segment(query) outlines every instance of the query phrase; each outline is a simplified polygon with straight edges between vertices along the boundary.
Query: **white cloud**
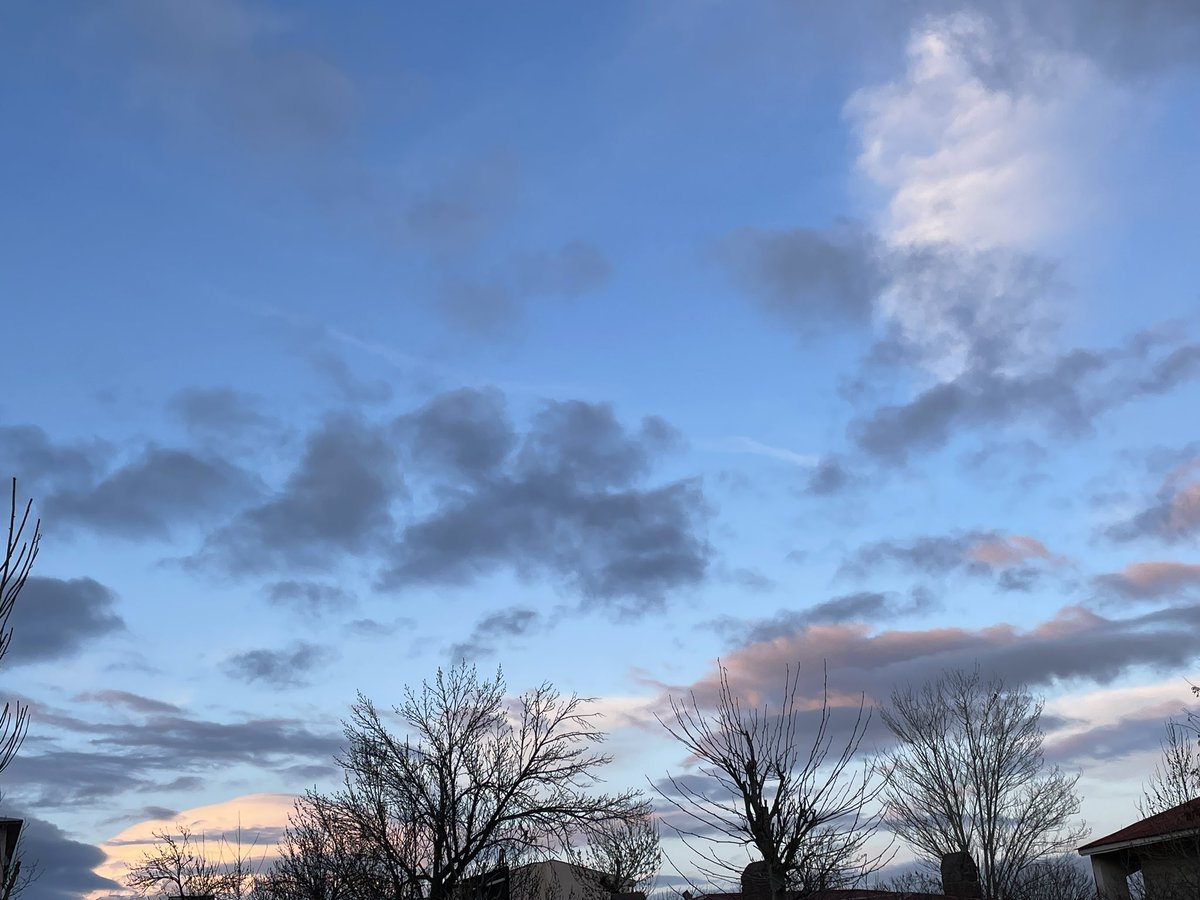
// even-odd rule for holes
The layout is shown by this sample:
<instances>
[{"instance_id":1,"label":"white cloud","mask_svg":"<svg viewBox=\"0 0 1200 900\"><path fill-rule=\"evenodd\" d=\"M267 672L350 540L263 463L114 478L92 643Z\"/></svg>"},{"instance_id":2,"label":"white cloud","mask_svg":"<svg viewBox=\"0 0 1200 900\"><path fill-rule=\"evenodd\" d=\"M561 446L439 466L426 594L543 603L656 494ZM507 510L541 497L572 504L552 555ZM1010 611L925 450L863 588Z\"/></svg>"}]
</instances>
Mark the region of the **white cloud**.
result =
<instances>
[{"instance_id":1,"label":"white cloud","mask_svg":"<svg viewBox=\"0 0 1200 900\"><path fill-rule=\"evenodd\" d=\"M1021 259L1051 250L1098 209L1098 160L1130 107L1128 92L1114 85L1088 59L1041 45L1035 35L1000 29L981 12L965 12L922 20L909 40L905 73L894 81L862 89L849 98L844 111L859 140L858 170L879 193L876 227L887 243L898 252L945 245L980 263L968 279L975 313L964 326L960 292L930 282L926 271L898 277L877 303L881 324L895 326L938 379L952 379L967 367L972 328L1010 329L1037 319L1043 310L1022 308L1030 299L1021 295ZM1013 269L995 265L1006 254L1015 261ZM1006 68L1020 77L987 77Z\"/></svg>"}]
</instances>

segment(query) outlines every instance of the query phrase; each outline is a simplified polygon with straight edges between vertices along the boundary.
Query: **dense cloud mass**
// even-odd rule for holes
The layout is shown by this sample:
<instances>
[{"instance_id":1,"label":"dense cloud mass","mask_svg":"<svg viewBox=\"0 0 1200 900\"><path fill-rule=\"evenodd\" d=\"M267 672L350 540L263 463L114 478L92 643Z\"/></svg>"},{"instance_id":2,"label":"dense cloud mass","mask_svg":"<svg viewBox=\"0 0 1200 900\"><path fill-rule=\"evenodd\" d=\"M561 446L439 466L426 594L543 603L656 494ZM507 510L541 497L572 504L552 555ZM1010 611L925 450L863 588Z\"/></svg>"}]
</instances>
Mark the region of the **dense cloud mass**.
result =
<instances>
[{"instance_id":1,"label":"dense cloud mass","mask_svg":"<svg viewBox=\"0 0 1200 900\"><path fill-rule=\"evenodd\" d=\"M91 578L62 579L31 576L26 583L9 621L15 636L4 659L7 664L24 664L60 659L74 654L102 637L124 629L125 623L116 610L117 597L111 590Z\"/></svg>"},{"instance_id":2,"label":"dense cloud mass","mask_svg":"<svg viewBox=\"0 0 1200 900\"><path fill-rule=\"evenodd\" d=\"M1110 526L1105 535L1113 541L1125 542L1143 539L1153 539L1170 544L1185 542L1192 543L1200 533L1200 460L1192 460L1171 472L1154 497L1145 508L1127 520Z\"/></svg>"},{"instance_id":3,"label":"dense cloud mass","mask_svg":"<svg viewBox=\"0 0 1200 900\"><path fill-rule=\"evenodd\" d=\"M50 494L45 501L45 515L59 522L77 524L99 531L131 538L166 537L174 524L193 521L202 516L222 510L256 490L256 481L252 476L224 460L201 456L186 450L151 447L138 459L112 472L98 482L83 490L63 490Z\"/></svg>"},{"instance_id":4,"label":"dense cloud mass","mask_svg":"<svg viewBox=\"0 0 1200 900\"><path fill-rule=\"evenodd\" d=\"M194 565L211 567L236 575L286 570L310 571L325 568L342 555L361 555L381 546L393 530L391 503L405 494L405 484L397 465L395 449L384 430L350 415L330 417L309 436L302 458L280 490L266 502L243 512L232 522L210 535L201 553L190 561Z\"/></svg>"},{"instance_id":5,"label":"dense cloud mass","mask_svg":"<svg viewBox=\"0 0 1200 900\"><path fill-rule=\"evenodd\" d=\"M116 891L121 887L110 879L97 875L92 870L105 862L105 854L97 847L72 839L61 828L19 809L5 814L24 819L20 848L23 873L32 870L36 873L36 879L27 890L27 894L46 900L75 900L94 891Z\"/></svg>"},{"instance_id":6,"label":"dense cloud mass","mask_svg":"<svg viewBox=\"0 0 1200 900\"><path fill-rule=\"evenodd\" d=\"M701 581L706 571L710 550L699 530L707 514L699 484L688 480L644 489L637 484L658 456L677 442L677 434L659 418L646 418L637 432L627 431L607 405L572 402L546 404L526 434L517 437L504 417L497 394L460 394L439 398L400 424L414 434L414 452L419 456L437 455L447 483L434 512L405 526L382 582L391 589L422 583L465 584L503 567L527 577L548 573L591 603L635 614L660 605L669 590ZM501 448L514 447L506 457Z\"/></svg>"}]
</instances>

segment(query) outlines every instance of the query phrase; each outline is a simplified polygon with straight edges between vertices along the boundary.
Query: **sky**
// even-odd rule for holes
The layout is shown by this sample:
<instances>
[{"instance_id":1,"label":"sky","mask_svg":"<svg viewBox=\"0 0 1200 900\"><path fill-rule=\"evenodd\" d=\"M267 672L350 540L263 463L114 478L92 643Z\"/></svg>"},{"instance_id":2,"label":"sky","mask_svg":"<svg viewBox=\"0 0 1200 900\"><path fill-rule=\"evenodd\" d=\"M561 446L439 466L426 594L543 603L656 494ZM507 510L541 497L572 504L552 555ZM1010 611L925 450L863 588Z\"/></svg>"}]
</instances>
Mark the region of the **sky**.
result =
<instances>
[{"instance_id":1,"label":"sky","mask_svg":"<svg viewBox=\"0 0 1200 900\"><path fill-rule=\"evenodd\" d=\"M792 663L811 697L825 668L835 705L884 702L893 688L972 666L1044 696L1047 761L1081 773L1082 814L1097 837L1132 821L1167 718L1184 710L1200 656L1200 321L1200 162L1200 6L1186 0L837 3L565 2L423 4L149 0L47 3L18 0L0 10L0 322L0 476L14 476L42 519L42 550L14 617L2 693L31 705L29 737L0 781L4 814L28 818L28 853L43 860L38 898L123 896L120 879L153 830L184 824L213 833L241 824L269 846L297 793L337 785L341 724L359 690L384 707L456 660L502 670L513 694L548 680L606 712L613 786L649 786L688 764L654 719L670 697L711 690L719 658L745 696L774 697Z\"/></svg>"}]
</instances>

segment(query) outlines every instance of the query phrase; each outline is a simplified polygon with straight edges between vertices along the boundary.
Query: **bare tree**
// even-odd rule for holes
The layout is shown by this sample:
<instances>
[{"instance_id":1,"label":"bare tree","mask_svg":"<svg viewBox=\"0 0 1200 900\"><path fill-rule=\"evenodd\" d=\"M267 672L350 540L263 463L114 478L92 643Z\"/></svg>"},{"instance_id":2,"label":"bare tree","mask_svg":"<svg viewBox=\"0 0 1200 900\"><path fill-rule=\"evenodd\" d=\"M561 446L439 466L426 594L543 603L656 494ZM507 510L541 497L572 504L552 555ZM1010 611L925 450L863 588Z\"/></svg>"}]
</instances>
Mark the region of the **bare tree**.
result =
<instances>
[{"instance_id":1,"label":"bare tree","mask_svg":"<svg viewBox=\"0 0 1200 900\"><path fill-rule=\"evenodd\" d=\"M629 821L605 823L591 832L586 848L574 855L575 863L585 869L603 873L601 888L614 892L649 891L658 874L662 861L659 830L652 818L647 815Z\"/></svg>"},{"instance_id":2,"label":"bare tree","mask_svg":"<svg viewBox=\"0 0 1200 900\"><path fill-rule=\"evenodd\" d=\"M360 695L345 730L348 748L341 762L346 770L346 788L341 795L349 824L399 875L390 889L394 898L422 895L432 900L445 900L465 878L500 859L502 853L545 853L569 847L575 837L607 823L628 821L646 813L638 793L592 794L599 770L612 759L592 749L605 738L595 723L598 713L585 711L588 701L573 694L566 697L546 683L520 696L511 709L507 707L502 673L482 681L474 668L463 665L439 673L417 691L407 688L404 702L393 712L409 733L402 738L391 731L373 702Z\"/></svg>"},{"instance_id":3,"label":"bare tree","mask_svg":"<svg viewBox=\"0 0 1200 900\"><path fill-rule=\"evenodd\" d=\"M702 874L717 882L738 875L746 862L728 859L727 848L734 847L759 854L771 896L805 897L826 890L856 885L884 862L888 851L872 852L866 847L880 820L868 810L880 789L869 763L856 768L854 762L871 716L861 695L849 730L836 740L825 677L819 710L808 710L798 696L799 668L786 668L780 706L746 707L730 686L727 669L720 667L719 689L714 710L706 712L693 692L686 701L670 697L671 719L659 721L697 762L701 779L668 775L669 791L657 786L658 794L681 814L684 825L670 826L699 859Z\"/></svg>"},{"instance_id":4,"label":"bare tree","mask_svg":"<svg viewBox=\"0 0 1200 900\"><path fill-rule=\"evenodd\" d=\"M32 499L28 501L20 515L17 502L17 483L14 477L11 484L10 514L2 564L0 562L0 660L7 653L12 639L12 630L9 623L18 597L27 580L38 553L40 540L40 519L35 520L27 536L32 508ZM6 702L0 714L0 772L10 764L26 734L28 723L28 706L20 703Z\"/></svg>"},{"instance_id":5,"label":"bare tree","mask_svg":"<svg viewBox=\"0 0 1200 900\"><path fill-rule=\"evenodd\" d=\"M156 841L151 849L144 852L142 860L130 868L126 878L126 885L141 894L156 894L172 897L204 896L211 895L221 900L242 900L250 895L255 881L255 868L250 853L243 845L241 827L237 828L236 841L230 842L223 835L215 844L215 849L210 848L204 835L195 835L187 826L180 826L173 832L164 830L152 833Z\"/></svg>"},{"instance_id":6,"label":"bare tree","mask_svg":"<svg viewBox=\"0 0 1200 900\"><path fill-rule=\"evenodd\" d=\"M935 862L947 853L966 852L978 865L983 896L992 900L1014 896L1027 870L1038 862L1073 849L1086 830L1082 824L1071 824L1080 807L1076 786L1079 777L1044 764L1040 720L1043 705L1021 687L1009 689L999 678L986 681L977 672L950 672L916 690L911 687L894 691L882 717L899 743L883 756L887 785L883 793L888 825L921 857Z\"/></svg>"},{"instance_id":7,"label":"bare tree","mask_svg":"<svg viewBox=\"0 0 1200 900\"><path fill-rule=\"evenodd\" d=\"M357 900L396 894L394 880L373 846L359 839L359 830L345 827L350 813L337 798L310 791L296 801L279 848L279 855L270 868L257 882L253 896L257 900Z\"/></svg>"},{"instance_id":8,"label":"bare tree","mask_svg":"<svg viewBox=\"0 0 1200 900\"><path fill-rule=\"evenodd\" d=\"M21 591L26 583L39 550L42 522L37 518L30 524L33 500L28 500L22 511L18 506L16 477L11 480L10 514L0 570L0 660L4 657L10 646L13 634L10 619ZM8 700L0 711L0 772L12 762L27 733L29 714L28 705ZM14 856L0 881L0 900L10 900L20 895L38 876L38 863L23 860L19 840Z\"/></svg>"},{"instance_id":9,"label":"bare tree","mask_svg":"<svg viewBox=\"0 0 1200 900\"><path fill-rule=\"evenodd\" d=\"M1200 750L1194 725L1190 720L1186 723L1171 720L1166 723L1164 736L1161 742L1162 755L1161 760L1143 788L1143 797L1138 806L1140 813L1147 816L1162 812L1200 796Z\"/></svg>"}]
</instances>

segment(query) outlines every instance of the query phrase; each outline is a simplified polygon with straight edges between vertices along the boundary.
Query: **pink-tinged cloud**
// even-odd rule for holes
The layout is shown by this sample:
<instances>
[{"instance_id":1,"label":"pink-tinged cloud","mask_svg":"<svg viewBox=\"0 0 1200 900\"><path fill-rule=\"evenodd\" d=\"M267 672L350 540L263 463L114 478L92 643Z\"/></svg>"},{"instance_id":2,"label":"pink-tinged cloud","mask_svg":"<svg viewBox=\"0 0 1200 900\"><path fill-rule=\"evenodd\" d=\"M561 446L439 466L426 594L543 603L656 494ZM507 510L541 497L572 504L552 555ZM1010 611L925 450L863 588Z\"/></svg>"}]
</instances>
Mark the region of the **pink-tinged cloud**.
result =
<instances>
[{"instance_id":1,"label":"pink-tinged cloud","mask_svg":"<svg viewBox=\"0 0 1200 900\"><path fill-rule=\"evenodd\" d=\"M801 667L800 693L809 701L820 697L823 665L827 666L831 697L843 706L864 691L870 701L884 701L896 685L923 683L949 669L981 669L986 676L997 675L1009 683L1026 683L1035 689L1076 679L1107 684L1134 667L1145 667L1171 675L1187 675L1200 655L1200 605L1174 607L1125 618L1109 618L1079 606L1065 606L1050 618L1027 629L1003 622L981 628L946 627L920 630L889 630L874 632L865 624L830 624L803 626L765 641L744 644L721 657L735 690L750 698L779 698L785 665ZM701 703L711 702L716 693L716 671L693 684L672 689L676 697L693 689Z\"/></svg>"},{"instance_id":2,"label":"pink-tinged cloud","mask_svg":"<svg viewBox=\"0 0 1200 900\"><path fill-rule=\"evenodd\" d=\"M1172 471L1164 481L1153 502L1131 518L1107 529L1107 535L1114 540L1125 541L1150 537L1173 543L1194 539L1200 532L1200 459L1196 459Z\"/></svg>"},{"instance_id":3,"label":"pink-tinged cloud","mask_svg":"<svg viewBox=\"0 0 1200 900\"><path fill-rule=\"evenodd\" d=\"M269 864L293 806L296 796L288 794L261 793L248 795L179 812L171 818L146 820L130 826L101 845L107 860L94 871L123 885L130 866L139 862L154 845L156 832L176 832L180 826L187 827L195 837L204 836L207 851L215 855L219 852L222 838L233 842L240 826L243 846L254 860Z\"/></svg>"},{"instance_id":4,"label":"pink-tinged cloud","mask_svg":"<svg viewBox=\"0 0 1200 900\"><path fill-rule=\"evenodd\" d=\"M1060 562L1061 558L1052 554L1043 542L1030 536L1018 534L1002 535L997 534L983 537L968 549L968 556L973 561L997 568L1006 568L1031 560L1041 560L1049 562Z\"/></svg>"},{"instance_id":5,"label":"pink-tinged cloud","mask_svg":"<svg viewBox=\"0 0 1200 900\"><path fill-rule=\"evenodd\" d=\"M1098 585L1124 597L1136 599L1152 599L1181 594L1200 589L1200 564L1166 561L1146 561L1131 564L1121 571L1100 576L1096 579Z\"/></svg>"}]
</instances>

